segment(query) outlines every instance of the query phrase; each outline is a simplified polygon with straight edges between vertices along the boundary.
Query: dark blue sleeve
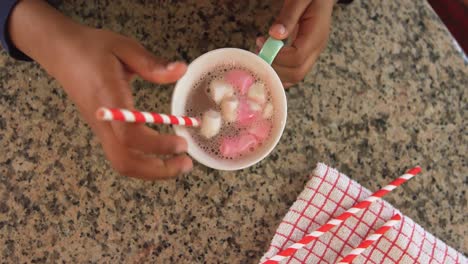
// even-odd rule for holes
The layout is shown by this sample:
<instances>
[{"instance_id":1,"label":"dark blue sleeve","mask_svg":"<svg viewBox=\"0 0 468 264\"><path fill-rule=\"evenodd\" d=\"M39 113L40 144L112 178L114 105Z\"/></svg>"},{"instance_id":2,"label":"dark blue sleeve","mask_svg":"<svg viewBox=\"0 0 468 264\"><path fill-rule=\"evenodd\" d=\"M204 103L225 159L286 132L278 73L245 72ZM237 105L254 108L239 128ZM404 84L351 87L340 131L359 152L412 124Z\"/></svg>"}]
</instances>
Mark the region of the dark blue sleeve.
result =
<instances>
[{"instance_id":1,"label":"dark blue sleeve","mask_svg":"<svg viewBox=\"0 0 468 264\"><path fill-rule=\"evenodd\" d=\"M11 12L19 0L0 0L0 38L1 44L5 50L9 53L11 57L21 60L30 61L31 59L26 55L18 49L14 45L9 37L8 26L9 19Z\"/></svg>"}]
</instances>

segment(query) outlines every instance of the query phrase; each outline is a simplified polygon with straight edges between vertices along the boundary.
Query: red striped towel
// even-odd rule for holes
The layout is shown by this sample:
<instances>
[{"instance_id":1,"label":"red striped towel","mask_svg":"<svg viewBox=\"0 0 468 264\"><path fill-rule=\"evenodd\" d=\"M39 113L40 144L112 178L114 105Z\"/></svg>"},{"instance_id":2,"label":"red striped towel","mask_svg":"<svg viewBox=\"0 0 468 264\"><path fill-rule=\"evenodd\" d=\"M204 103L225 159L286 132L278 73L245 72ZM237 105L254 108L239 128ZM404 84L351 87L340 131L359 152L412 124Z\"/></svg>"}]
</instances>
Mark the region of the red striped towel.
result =
<instances>
[{"instance_id":1,"label":"red striped towel","mask_svg":"<svg viewBox=\"0 0 468 264\"><path fill-rule=\"evenodd\" d=\"M337 216L356 203L371 195L371 192L356 182L351 180L345 175L323 164L318 164L305 188L284 218L278 228L273 238L269 249L261 260L262 262L299 240L306 234L312 232L332 218ZM405 216L402 221L353 261L355 263L467 263L466 257L435 237L409 218ZM385 201L378 200L367 209L348 219L340 226L333 229L302 249L298 250L294 256L280 263L335 263L346 255L364 239L391 218L398 211Z\"/></svg>"}]
</instances>

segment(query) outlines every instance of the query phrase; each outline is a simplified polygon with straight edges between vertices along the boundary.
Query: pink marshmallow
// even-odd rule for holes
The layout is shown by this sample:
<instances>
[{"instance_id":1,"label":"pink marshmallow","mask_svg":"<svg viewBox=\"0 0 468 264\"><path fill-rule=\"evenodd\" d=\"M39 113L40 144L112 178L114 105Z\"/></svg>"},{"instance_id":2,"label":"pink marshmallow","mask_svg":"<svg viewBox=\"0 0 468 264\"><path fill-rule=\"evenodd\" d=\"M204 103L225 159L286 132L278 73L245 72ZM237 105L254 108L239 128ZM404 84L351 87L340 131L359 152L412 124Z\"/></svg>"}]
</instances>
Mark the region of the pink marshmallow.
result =
<instances>
[{"instance_id":1,"label":"pink marshmallow","mask_svg":"<svg viewBox=\"0 0 468 264\"><path fill-rule=\"evenodd\" d=\"M262 111L258 111L258 109L252 109L252 106L257 103L253 102L252 102L245 98L240 98L239 103L237 119L239 125L242 126L247 126L253 123L260 116L261 112Z\"/></svg>"},{"instance_id":2,"label":"pink marshmallow","mask_svg":"<svg viewBox=\"0 0 468 264\"><path fill-rule=\"evenodd\" d=\"M242 70L236 69L230 71L226 73L225 78L225 80L237 89L241 95L245 95L248 91L251 86L255 81L254 77L248 73L249 72Z\"/></svg>"},{"instance_id":3,"label":"pink marshmallow","mask_svg":"<svg viewBox=\"0 0 468 264\"><path fill-rule=\"evenodd\" d=\"M258 143L257 139L252 135L248 134L244 134L240 136L235 138L224 138L221 143L220 150L221 154L226 157L236 157L247 152L252 148L256 147Z\"/></svg>"},{"instance_id":4,"label":"pink marshmallow","mask_svg":"<svg viewBox=\"0 0 468 264\"><path fill-rule=\"evenodd\" d=\"M266 120L263 120L250 127L247 132L251 135L252 135L260 142L264 141L269 135L271 131L272 127L272 123Z\"/></svg>"}]
</instances>

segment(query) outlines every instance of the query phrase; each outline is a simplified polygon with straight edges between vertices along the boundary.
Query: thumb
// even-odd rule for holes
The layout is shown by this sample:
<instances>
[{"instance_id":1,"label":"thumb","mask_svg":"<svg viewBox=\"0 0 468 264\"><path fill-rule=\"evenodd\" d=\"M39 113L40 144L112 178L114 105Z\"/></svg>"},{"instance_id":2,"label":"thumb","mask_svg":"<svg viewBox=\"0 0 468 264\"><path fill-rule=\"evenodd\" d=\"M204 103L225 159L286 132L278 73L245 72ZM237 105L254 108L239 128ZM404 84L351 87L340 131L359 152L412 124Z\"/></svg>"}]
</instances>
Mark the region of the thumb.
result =
<instances>
[{"instance_id":1,"label":"thumb","mask_svg":"<svg viewBox=\"0 0 468 264\"><path fill-rule=\"evenodd\" d=\"M280 40L285 39L293 32L295 27L298 23L302 15L305 11L311 2L311 0L284 0L283 6L278 17L275 22L270 28L269 32L270 36Z\"/></svg>"},{"instance_id":2,"label":"thumb","mask_svg":"<svg viewBox=\"0 0 468 264\"><path fill-rule=\"evenodd\" d=\"M147 81L158 83L171 83L180 79L185 72L187 68L186 64L182 62L175 62L167 63L163 60L158 58L148 51L140 44L134 40L126 37L125 39L115 44L113 51L115 55L134 73L140 76Z\"/></svg>"}]
</instances>

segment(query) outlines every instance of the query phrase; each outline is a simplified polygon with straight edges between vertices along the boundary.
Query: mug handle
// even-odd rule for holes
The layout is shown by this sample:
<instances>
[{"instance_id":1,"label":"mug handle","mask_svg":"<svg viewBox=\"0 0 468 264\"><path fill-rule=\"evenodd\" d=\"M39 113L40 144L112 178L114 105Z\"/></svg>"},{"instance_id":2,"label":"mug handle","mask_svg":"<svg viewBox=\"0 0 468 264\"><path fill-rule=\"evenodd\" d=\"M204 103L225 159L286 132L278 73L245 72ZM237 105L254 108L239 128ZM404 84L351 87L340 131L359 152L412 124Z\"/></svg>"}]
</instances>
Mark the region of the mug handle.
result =
<instances>
[{"instance_id":1,"label":"mug handle","mask_svg":"<svg viewBox=\"0 0 468 264\"><path fill-rule=\"evenodd\" d=\"M275 39L271 37L270 36L264 44L258 55L265 61L269 64L271 65L276 56L280 50L284 45L283 41Z\"/></svg>"}]
</instances>

